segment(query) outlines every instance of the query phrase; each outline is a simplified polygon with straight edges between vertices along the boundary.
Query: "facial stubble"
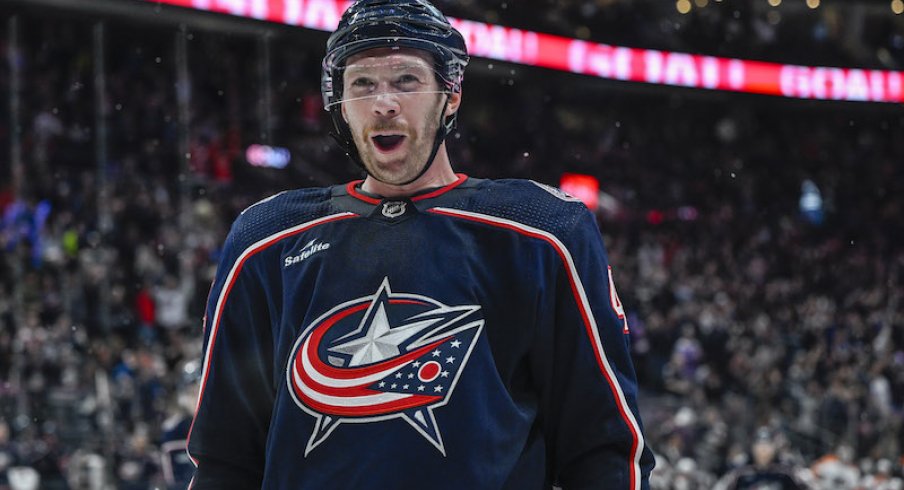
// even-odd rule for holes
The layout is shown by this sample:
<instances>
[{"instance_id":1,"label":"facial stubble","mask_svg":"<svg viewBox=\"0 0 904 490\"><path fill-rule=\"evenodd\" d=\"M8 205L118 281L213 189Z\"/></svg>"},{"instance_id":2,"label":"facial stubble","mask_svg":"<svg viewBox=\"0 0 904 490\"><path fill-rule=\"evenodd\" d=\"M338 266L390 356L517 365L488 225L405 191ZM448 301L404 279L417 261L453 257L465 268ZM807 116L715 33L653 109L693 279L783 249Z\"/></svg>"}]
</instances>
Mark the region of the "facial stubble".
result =
<instances>
[{"instance_id":1,"label":"facial stubble","mask_svg":"<svg viewBox=\"0 0 904 490\"><path fill-rule=\"evenodd\" d=\"M406 182L414 177L428 164L427 159L431 154L435 136L439 127L439 112L443 99L439 97L433 111L425 117L422 123L423 131L413 133L406 130L406 137L409 150L407 154L399 158L386 162L380 162L376 157L373 144L366 135L364 129L354 134L354 141L358 149L360 157L368 172L379 180L391 184L400 184ZM370 133L384 131L405 131L402 127L391 122L384 122L375 125L370 129Z\"/></svg>"}]
</instances>

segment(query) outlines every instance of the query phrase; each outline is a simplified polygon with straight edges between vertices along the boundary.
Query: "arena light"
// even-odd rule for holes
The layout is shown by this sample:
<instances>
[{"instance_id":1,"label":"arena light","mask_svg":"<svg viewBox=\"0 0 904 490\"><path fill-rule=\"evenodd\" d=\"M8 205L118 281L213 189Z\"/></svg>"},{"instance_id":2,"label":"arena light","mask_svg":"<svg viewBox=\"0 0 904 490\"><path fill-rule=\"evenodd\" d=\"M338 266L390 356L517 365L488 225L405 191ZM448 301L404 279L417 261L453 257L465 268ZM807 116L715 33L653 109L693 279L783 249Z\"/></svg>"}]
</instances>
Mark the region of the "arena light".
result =
<instances>
[{"instance_id":1,"label":"arena light","mask_svg":"<svg viewBox=\"0 0 904 490\"><path fill-rule=\"evenodd\" d=\"M453 25L462 32L473 56L594 76L601 78L652 84L761 94L804 99L904 103L904 72L898 71L800 66L607 45L479 22L450 18ZM343 0L143 0L281 23L326 31L334 30L342 13L351 2Z\"/></svg>"},{"instance_id":2,"label":"arena light","mask_svg":"<svg viewBox=\"0 0 904 490\"><path fill-rule=\"evenodd\" d=\"M696 221L699 217L699 212L696 207L692 206L683 206L678 208L676 214L679 220L686 221Z\"/></svg>"},{"instance_id":3,"label":"arena light","mask_svg":"<svg viewBox=\"0 0 904 490\"><path fill-rule=\"evenodd\" d=\"M258 167L280 169L287 167L291 159L291 155L289 150L285 148L266 146L267 145L252 144L247 149L245 155L249 164Z\"/></svg>"},{"instance_id":4,"label":"arena light","mask_svg":"<svg viewBox=\"0 0 904 490\"><path fill-rule=\"evenodd\" d=\"M651 209L646 214L646 221L650 224L656 226L661 225L665 220L665 215L663 211L656 209Z\"/></svg>"},{"instance_id":5,"label":"arena light","mask_svg":"<svg viewBox=\"0 0 904 490\"><path fill-rule=\"evenodd\" d=\"M892 0L891 4L891 8L893 12L897 15L904 13L904 0Z\"/></svg>"},{"instance_id":6,"label":"arena light","mask_svg":"<svg viewBox=\"0 0 904 490\"><path fill-rule=\"evenodd\" d=\"M598 179L590 175L569 173L563 173L560 180L560 189L565 192L581 200L590 210L596 210L599 205L599 198L600 188Z\"/></svg>"},{"instance_id":7,"label":"arena light","mask_svg":"<svg viewBox=\"0 0 904 490\"><path fill-rule=\"evenodd\" d=\"M812 180L806 179L801 186L801 196L799 200L799 209L802 216L810 223L816 225L822 224L824 217L823 200L819 188Z\"/></svg>"}]
</instances>

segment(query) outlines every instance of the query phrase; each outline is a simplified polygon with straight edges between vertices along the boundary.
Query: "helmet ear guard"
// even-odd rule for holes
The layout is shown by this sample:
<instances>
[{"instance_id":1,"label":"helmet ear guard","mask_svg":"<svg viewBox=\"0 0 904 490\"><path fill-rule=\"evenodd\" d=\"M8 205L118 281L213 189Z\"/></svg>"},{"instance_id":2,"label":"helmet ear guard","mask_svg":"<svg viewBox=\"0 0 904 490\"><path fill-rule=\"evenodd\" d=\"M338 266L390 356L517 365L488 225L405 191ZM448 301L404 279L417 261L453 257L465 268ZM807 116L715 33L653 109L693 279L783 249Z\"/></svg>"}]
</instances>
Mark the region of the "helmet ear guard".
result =
<instances>
[{"instance_id":1,"label":"helmet ear guard","mask_svg":"<svg viewBox=\"0 0 904 490\"><path fill-rule=\"evenodd\" d=\"M413 182L427 171L444 139L453 131L457 124L457 112L446 117L450 93L460 93L464 70L469 61L465 40L438 9L425 0L359 0L350 6L343 15L337 28L327 41L327 51L322 63L321 90L325 109L330 113L334 128L331 135L345 152L357 165L366 170L356 147L349 127L342 114L341 105L343 101L343 71L349 57L368 50L380 48L409 48L424 51L430 54L434 61L433 69L442 91L446 94L434 145L430 158L418 176L403 185Z\"/></svg>"}]
</instances>

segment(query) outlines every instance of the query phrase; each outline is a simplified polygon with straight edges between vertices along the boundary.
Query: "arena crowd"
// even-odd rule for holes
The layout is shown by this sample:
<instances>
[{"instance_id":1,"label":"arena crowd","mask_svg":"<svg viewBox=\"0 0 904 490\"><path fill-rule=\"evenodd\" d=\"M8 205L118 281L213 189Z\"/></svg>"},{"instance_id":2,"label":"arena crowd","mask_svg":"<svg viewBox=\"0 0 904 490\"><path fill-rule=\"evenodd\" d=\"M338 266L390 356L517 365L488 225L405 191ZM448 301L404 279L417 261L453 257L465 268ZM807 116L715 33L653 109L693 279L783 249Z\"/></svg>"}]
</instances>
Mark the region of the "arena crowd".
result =
<instances>
[{"instance_id":1,"label":"arena crowd","mask_svg":"<svg viewBox=\"0 0 904 490\"><path fill-rule=\"evenodd\" d=\"M648 441L659 458L652 484L655 489L707 488L751 463L753 441L767 438L776 450L775 461L816 489L900 489L904 458L904 247L895 237L904 236L904 121L898 106L798 101L604 83L582 77L479 61L486 69L465 79L465 104L449 151L459 171L481 178L530 178L555 185L564 171L597 177L605 199L598 213L623 304L628 313ZM279 39L272 46L272 112L269 125L262 125L253 38L192 31L188 45L190 96L180 102L174 28L109 24L106 36L107 161L98 167L92 23L83 19L25 16L18 54L12 51L3 32L0 50L21 67L20 136L13 131L10 103L0 108L0 145L7 154L16 137L21 144L25 179L14 189L9 161L0 170L0 489L180 488L178 443L194 408L204 303L230 221L245 207L284 188L339 184L359 177L354 168L332 144L318 86L321 37L311 33L306 45ZM284 170L251 167L245 160L245 147L267 141L290 149L293 163ZM575 25L571 15L616 15L599 2L569 2L562 25ZM9 94L12 62L0 65L0 94ZM802 196L816 189L820 206L801 207Z\"/></svg>"}]
</instances>

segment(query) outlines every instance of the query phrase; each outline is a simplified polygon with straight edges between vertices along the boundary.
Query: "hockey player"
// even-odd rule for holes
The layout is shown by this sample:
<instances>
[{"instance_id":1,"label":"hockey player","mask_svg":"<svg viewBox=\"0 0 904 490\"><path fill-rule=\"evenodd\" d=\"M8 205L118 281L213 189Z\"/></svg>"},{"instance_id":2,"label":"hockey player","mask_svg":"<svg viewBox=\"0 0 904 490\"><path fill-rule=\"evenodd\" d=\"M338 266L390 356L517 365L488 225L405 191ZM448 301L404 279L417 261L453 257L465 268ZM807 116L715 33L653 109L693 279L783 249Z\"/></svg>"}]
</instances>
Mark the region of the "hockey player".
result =
<instances>
[{"instance_id":1,"label":"hockey player","mask_svg":"<svg viewBox=\"0 0 904 490\"><path fill-rule=\"evenodd\" d=\"M751 447L752 463L730 472L721 478L713 488L717 490L757 490L764 489L787 490L806 490L814 487L812 476L808 470L780 461L779 455L780 443L783 438L768 427L762 427L757 430Z\"/></svg>"},{"instance_id":2,"label":"hockey player","mask_svg":"<svg viewBox=\"0 0 904 490\"><path fill-rule=\"evenodd\" d=\"M366 172L366 178L343 186L283 192L246 209L233 224L210 296L205 323L205 343L200 392L187 449L197 467L191 489L550 489L646 489L654 458L645 443L636 400L637 385L630 357L628 327L594 217L582 203L554 189L528 181L488 181L454 173L444 144L462 100L461 81L468 58L463 37L434 6L423 0L360 0L349 7L327 44L322 83L325 106L334 121L336 140Z\"/></svg>"}]
</instances>

